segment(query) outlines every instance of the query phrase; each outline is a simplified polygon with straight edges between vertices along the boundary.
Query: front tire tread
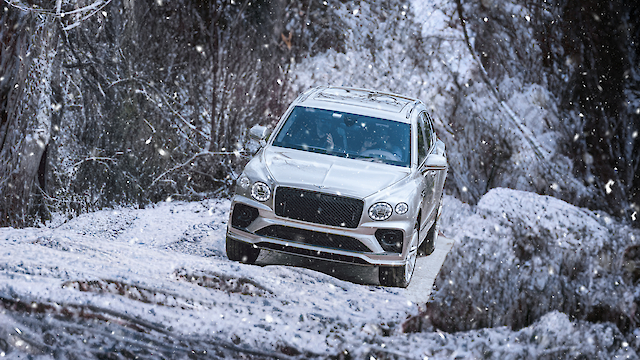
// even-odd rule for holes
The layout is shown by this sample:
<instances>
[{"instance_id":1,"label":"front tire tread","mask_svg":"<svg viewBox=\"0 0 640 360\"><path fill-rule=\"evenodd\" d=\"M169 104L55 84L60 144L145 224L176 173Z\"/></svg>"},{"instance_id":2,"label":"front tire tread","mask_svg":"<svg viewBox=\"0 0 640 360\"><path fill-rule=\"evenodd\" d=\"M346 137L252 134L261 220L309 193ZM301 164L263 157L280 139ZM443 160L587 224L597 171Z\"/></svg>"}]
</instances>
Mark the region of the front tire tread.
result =
<instances>
[{"instance_id":1,"label":"front tire tread","mask_svg":"<svg viewBox=\"0 0 640 360\"><path fill-rule=\"evenodd\" d=\"M260 249L251 244L235 240L228 237L226 239L226 252L229 259L233 261L237 261L248 264L254 264L259 255Z\"/></svg>"}]
</instances>

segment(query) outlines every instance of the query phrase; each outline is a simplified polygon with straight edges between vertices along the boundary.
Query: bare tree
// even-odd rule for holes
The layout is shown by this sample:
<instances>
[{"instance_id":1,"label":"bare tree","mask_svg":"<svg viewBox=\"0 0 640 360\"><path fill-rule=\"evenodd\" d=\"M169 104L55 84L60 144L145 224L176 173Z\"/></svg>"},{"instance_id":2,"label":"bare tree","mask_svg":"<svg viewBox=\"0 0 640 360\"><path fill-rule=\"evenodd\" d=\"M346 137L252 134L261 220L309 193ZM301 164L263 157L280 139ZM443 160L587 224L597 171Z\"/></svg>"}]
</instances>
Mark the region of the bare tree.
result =
<instances>
[{"instance_id":1,"label":"bare tree","mask_svg":"<svg viewBox=\"0 0 640 360\"><path fill-rule=\"evenodd\" d=\"M2 21L4 25L0 31L3 46L2 53L2 100L0 107L2 122L0 129L0 193L5 194L0 201L0 226L21 226L25 224L32 185L38 171L42 156L51 136L51 113L55 108L51 101L51 88L52 64L56 55L58 35L54 15L45 14L36 17L31 14L24 14L12 6L10 10L5 10Z\"/></svg>"},{"instance_id":2,"label":"bare tree","mask_svg":"<svg viewBox=\"0 0 640 360\"><path fill-rule=\"evenodd\" d=\"M239 167L246 160L247 130L256 123L268 124L275 122L288 102L288 69L292 61L306 53L337 44L309 40L317 35L340 33L340 29L331 29L331 7L309 0L297 2L257 0L251 1L63 0L52 2L33 0L4 0L7 10L2 14L0 99L0 192L8 195L0 203L0 225L23 226L32 220L36 212L60 211L70 216L107 206L133 204L142 205L171 198L194 199L223 194L231 189Z\"/></svg>"}]
</instances>

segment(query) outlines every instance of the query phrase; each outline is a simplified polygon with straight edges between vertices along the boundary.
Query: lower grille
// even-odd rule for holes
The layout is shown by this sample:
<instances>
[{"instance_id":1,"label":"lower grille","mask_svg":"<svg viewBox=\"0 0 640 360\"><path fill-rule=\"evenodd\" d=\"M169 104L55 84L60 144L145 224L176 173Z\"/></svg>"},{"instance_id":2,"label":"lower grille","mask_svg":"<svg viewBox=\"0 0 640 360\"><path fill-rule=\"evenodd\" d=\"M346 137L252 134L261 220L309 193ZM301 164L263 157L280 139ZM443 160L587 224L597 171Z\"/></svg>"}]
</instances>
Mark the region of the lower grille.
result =
<instances>
[{"instance_id":1,"label":"lower grille","mask_svg":"<svg viewBox=\"0 0 640 360\"><path fill-rule=\"evenodd\" d=\"M347 263L367 265L371 265L366 261L359 258L345 255L328 253L327 252L311 250L276 244L261 242L256 244L258 247L305 256Z\"/></svg>"},{"instance_id":2,"label":"lower grille","mask_svg":"<svg viewBox=\"0 0 640 360\"><path fill-rule=\"evenodd\" d=\"M290 241L305 244L343 250L362 252L370 252L372 251L358 240L351 237L301 229L279 225L272 225L261 229L256 232L257 235L270 237L282 240Z\"/></svg>"},{"instance_id":3,"label":"lower grille","mask_svg":"<svg viewBox=\"0 0 640 360\"><path fill-rule=\"evenodd\" d=\"M362 212L364 204L362 200L341 196L287 187L278 187L275 196L275 213L279 216L314 223L351 228L357 228Z\"/></svg>"}]
</instances>

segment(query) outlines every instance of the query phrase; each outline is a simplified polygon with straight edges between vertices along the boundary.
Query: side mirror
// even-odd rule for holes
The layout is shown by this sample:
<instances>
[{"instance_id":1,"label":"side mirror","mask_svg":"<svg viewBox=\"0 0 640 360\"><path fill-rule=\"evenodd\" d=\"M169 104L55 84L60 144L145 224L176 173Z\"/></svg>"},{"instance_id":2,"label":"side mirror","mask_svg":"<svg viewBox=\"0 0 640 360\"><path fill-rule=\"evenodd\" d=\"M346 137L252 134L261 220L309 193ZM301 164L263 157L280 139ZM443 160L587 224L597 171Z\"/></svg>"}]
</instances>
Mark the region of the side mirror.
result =
<instances>
[{"instance_id":1,"label":"side mirror","mask_svg":"<svg viewBox=\"0 0 640 360\"><path fill-rule=\"evenodd\" d=\"M264 146L266 144L266 140L268 137L270 133L270 131L267 127L259 125L254 125L249 131L249 137L252 139L256 140L261 144L259 145Z\"/></svg>"},{"instance_id":2,"label":"side mirror","mask_svg":"<svg viewBox=\"0 0 640 360\"><path fill-rule=\"evenodd\" d=\"M425 165L427 168L439 170L443 170L447 168L447 160L444 156L435 154L430 154L429 156L428 154L426 161L425 160Z\"/></svg>"}]
</instances>

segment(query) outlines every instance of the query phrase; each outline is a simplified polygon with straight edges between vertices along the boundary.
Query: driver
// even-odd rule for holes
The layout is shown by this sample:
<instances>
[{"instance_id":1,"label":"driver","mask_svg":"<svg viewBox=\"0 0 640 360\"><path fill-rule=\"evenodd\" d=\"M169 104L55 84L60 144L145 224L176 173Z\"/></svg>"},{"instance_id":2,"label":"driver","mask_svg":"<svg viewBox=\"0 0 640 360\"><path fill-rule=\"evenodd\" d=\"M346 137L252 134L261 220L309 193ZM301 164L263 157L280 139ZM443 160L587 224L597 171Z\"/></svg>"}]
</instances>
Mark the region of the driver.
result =
<instances>
[{"instance_id":1,"label":"driver","mask_svg":"<svg viewBox=\"0 0 640 360\"><path fill-rule=\"evenodd\" d=\"M332 127L331 122L323 119L318 119L316 122L316 134L319 140L318 145L323 148L329 151L346 151L346 135L344 129L337 127Z\"/></svg>"}]
</instances>

